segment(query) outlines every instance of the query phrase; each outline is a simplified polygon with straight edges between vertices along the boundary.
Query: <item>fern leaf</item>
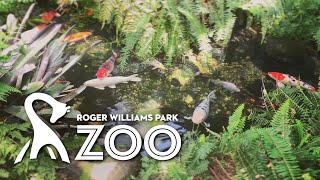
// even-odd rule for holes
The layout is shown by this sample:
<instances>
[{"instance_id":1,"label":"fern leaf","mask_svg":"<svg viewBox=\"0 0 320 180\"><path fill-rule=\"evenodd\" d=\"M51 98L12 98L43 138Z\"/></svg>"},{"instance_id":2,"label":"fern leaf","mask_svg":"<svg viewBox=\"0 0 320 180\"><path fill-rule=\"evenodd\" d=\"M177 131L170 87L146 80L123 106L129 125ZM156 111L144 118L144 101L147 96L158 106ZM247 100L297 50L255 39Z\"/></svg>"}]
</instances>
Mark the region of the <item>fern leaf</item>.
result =
<instances>
[{"instance_id":1,"label":"fern leaf","mask_svg":"<svg viewBox=\"0 0 320 180\"><path fill-rule=\"evenodd\" d=\"M287 139L282 138L282 136L277 133L273 128L268 128L270 129L263 129L262 134L263 138L265 147L267 150L268 155L272 158L272 165L277 173L281 178L288 179L299 179L301 176L301 171L298 165L296 158L293 153L289 140Z\"/></svg>"},{"instance_id":2,"label":"fern leaf","mask_svg":"<svg viewBox=\"0 0 320 180\"><path fill-rule=\"evenodd\" d=\"M173 180L185 180L190 179L187 174L185 170L180 166L176 164L175 164L168 166L168 176Z\"/></svg>"},{"instance_id":3,"label":"fern leaf","mask_svg":"<svg viewBox=\"0 0 320 180\"><path fill-rule=\"evenodd\" d=\"M272 127L277 128L281 128L285 126L287 123L288 125L289 117L290 101L289 99L287 100L283 103L279 109L275 114L273 117L272 121L271 122Z\"/></svg>"},{"instance_id":4,"label":"fern leaf","mask_svg":"<svg viewBox=\"0 0 320 180\"><path fill-rule=\"evenodd\" d=\"M0 83L0 101L5 101L6 103L6 97L11 93L21 93L21 91L20 91L16 88L6 84L2 83Z\"/></svg>"},{"instance_id":5,"label":"fern leaf","mask_svg":"<svg viewBox=\"0 0 320 180\"><path fill-rule=\"evenodd\" d=\"M116 1L114 0L104 0L100 1L99 5L100 9L99 11L100 13L99 18L101 22L102 20L102 28L104 27L106 22L110 22L111 21L112 13L114 9L114 7L116 3Z\"/></svg>"},{"instance_id":6,"label":"fern leaf","mask_svg":"<svg viewBox=\"0 0 320 180\"><path fill-rule=\"evenodd\" d=\"M235 111L232 116L229 117L229 124L227 128L228 132L232 134L235 133L241 133L243 131L245 119L240 117L242 117L242 112L244 108L244 104L241 104Z\"/></svg>"}]
</instances>

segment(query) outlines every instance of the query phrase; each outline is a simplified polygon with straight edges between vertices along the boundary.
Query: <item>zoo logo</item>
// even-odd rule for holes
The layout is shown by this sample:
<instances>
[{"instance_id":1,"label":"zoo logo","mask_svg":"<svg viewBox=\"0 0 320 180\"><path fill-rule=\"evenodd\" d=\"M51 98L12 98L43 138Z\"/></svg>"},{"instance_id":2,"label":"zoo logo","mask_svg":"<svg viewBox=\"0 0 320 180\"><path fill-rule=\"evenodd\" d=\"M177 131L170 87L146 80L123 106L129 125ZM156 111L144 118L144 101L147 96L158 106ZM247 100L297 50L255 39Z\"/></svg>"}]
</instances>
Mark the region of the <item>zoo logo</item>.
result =
<instances>
[{"instance_id":1,"label":"zoo logo","mask_svg":"<svg viewBox=\"0 0 320 180\"><path fill-rule=\"evenodd\" d=\"M30 159L36 159L41 148L47 145L51 145L55 147L61 158L65 163L70 163L68 154L63 144L59 138L50 127L47 126L37 115L33 108L33 102L37 100L41 100L49 104L53 109L51 118L49 122L54 123L68 112L70 112L70 107L65 104L58 101L46 94L42 93L33 93L27 97L24 104L26 112L32 125L34 132L31 148ZM129 160L135 157L140 152L142 144L141 136L137 130L130 126L126 125L119 125L110 129L105 136L105 148L108 154L115 159L120 160ZM149 156L157 160L167 160L171 159L177 155L181 148L181 138L178 132L173 128L167 125L159 125L150 129L146 134L144 140L144 146ZM89 134L83 145L80 149L75 159L76 160L103 160L103 152L91 152L91 150L103 129L105 125L77 125L77 133L85 133ZM171 146L167 151L163 152L157 150L154 143L156 136L160 134L167 134L171 140ZM131 147L126 151L118 151L115 146L115 138L120 134L127 134L131 139ZM29 140L22 149L15 160L14 164L21 162L30 145L31 140ZM56 159L55 155L51 147L47 146L48 151L51 159Z\"/></svg>"}]
</instances>

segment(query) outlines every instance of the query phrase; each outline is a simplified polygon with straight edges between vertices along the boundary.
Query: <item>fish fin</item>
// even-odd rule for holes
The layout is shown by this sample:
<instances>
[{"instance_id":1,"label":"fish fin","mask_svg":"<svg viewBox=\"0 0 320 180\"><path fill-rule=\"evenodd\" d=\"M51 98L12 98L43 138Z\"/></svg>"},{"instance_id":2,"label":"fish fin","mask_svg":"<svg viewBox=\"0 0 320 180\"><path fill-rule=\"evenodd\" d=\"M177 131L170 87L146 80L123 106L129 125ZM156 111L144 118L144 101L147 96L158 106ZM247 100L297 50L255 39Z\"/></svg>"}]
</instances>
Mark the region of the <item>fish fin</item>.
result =
<instances>
[{"instance_id":1,"label":"fish fin","mask_svg":"<svg viewBox=\"0 0 320 180\"><path fill-rule=\"evenodd\" d=\"M116 88L116 86L114 85L110 86L107 87L111 88Z\"/></svg>"},{"instance_id":2,"label":"fish fin","mask_svg":"<svg viewBox=\"0 0 320 180\"><path fill-rule=\"evenodd\" d=\"M208 94L208 98L211 100L216 99L215 91L212 91Z\"/></svg>"},{"instance_id":3,"label":"fish fin","mask_svg":"<svg viewBox=\"0 0 320 180\"><path fill-rule=\"evenodd\" d=\"M203 122L203 123L207 129L208 128L210 127L210 123Z\"/></svg>"},{"instance_id":4,"label":"fish fin","mask_svg":"<svg viewBox=\"0 0 320 180\"><path fill-rule=\"evenodd\" d=\"M278 81L276 83L279 88L281 88L285 86L282 82Z\"/></svg>"},{"instance_id":5,"label":"fish fin","mask_svg":"<svg viewBox=\"0 0 320 180\"><path fill-rule=\"evenodd\" d=\"M123 81L125 82L121 82L124 83L129 83L127 81Z\"/></svg>"},{"instance_id":6,"label":"fish fin","mask_svg":"<svg viewBox=\"0 0 320 180\"><path fill-rule=\"evenodd\" d=\"M106 88L100 87L95 87L95 88L100 90L104 90Z\"/></svg>"},{"instance_id":7,"label":"fish fin","mask_svg":"<svg viewBox=\"0 0 320 180\"><path fill-rule=\"evenodd\" d=\"M70 46L75 44L75 42L74 42L73 42L68 45Z\"/></svg>"},{"instance_id":8,"label":"fish fin","mask_svg":"<svg viewBox=\"0 0 320 180\"><path fill-rule=\"evenodd\" d=\"M134 74L130 76L129 75L130 81L136 82L140 82L142 79L140 77L136 77L138 76L138 74Z\"/></svg>"},{"instance_id":9,"label":"fish fin","mask_svg":"<svg viewBox=\"0 0 320 180\"><path fill-rule=\"evenodd\" d=\"M153 67L152 70L158 69L157 68L157 67Z\"/></svg>"},{"instance_id":10,"label":"fish fin","mask_svg":"<svg viewBox=\"0 0 320 180\"><path fill-rule=\"evenodd\" d=\"M193 119L192 118L191 116L184 116L184 119L189 120Z\"/></svg>"}]
</instances>

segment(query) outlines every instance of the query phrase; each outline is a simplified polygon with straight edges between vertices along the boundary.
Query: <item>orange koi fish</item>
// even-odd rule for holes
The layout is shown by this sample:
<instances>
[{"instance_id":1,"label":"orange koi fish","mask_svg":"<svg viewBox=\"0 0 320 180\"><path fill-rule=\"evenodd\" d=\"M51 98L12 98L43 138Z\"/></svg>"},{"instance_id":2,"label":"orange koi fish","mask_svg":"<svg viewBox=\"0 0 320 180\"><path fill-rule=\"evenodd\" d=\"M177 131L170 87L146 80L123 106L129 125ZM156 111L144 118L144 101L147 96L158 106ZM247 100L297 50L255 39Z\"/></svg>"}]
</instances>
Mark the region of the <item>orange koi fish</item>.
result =
<instances>
[{"instance_id":1,"label":"orange koi fish","mask_svg":"<svg viewBox=\"0 0 320 180\"><path fill-rule=\"evenodd\" d=\"M75 42L80 40L85 39L89 36L93 34L90 32L79 32L74 34L73 34L66 37L62 42Z\"/></svg>"},{"instance_id":2,"label":"orange koi fish","mask_svg":"<svg viewBox=\"0 0 320 180\"><path fill-rule=\"evenodd\" d=\"M113 55L107 60L106 60L98 70L96 74L96 77L100 79L102 79L107 76L109 76L112 71L113 71L114 67L115 60L118 58L118 54L114 52L113 51Z\"/></svg>"},{"instance_id":3,"label":"orange koi fish","mask_svg":"<svg viewBox=\"0 0 320 180\"><path fill-rule=\"evenodd\" d=\"M287 74L285 74L277 72L268 72L268 74L272 79L276 80L278 88L279 87L284 87L282 86L287 85L296 87L300 86L301 87L310 90L314 92L317 92L316 88L307 83L304 82L299 80L296 78Z\"/></svg>"},{"instance_id":4,"label":"orange koi fish","mask_svg":"<svg viewBox=\"0 0 320 180\"><path fill-rule=\"evenodd\" d=\"M45 21L45 23L38 26L36 27L40 30L47 26L52 20L53 19L55 18L53 17L60 17L61 15L55 11L53 10L49 10L51 11L45 11L44 13L40 14L41 18L41 19Z\"/></svg>"}]
</instances>

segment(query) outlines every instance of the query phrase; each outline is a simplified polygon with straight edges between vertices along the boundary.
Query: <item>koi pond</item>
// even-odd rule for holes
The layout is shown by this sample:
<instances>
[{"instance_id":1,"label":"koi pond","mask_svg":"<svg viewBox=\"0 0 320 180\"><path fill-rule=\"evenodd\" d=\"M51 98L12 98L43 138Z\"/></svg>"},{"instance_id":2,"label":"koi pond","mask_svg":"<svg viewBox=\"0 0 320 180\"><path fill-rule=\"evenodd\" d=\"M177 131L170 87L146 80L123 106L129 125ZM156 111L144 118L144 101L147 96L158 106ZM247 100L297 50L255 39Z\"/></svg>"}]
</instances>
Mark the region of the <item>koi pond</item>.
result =
<instances>
[{"instance_id":1,"label":"koi pond","mask_svg":"<svg viewBox=\"0 0 320 180\"><path fill-rule=\"evenodd\" d=\"M96 180L115 179L182 179L320 179L320 157L320 105L320 56L319 52L320 40L319 7L301 2L255 1L170 0L158 1L77 0L41 1L6 2L0 0L0 30L0 179L92 179ZM183 140L181 150L175 157L167 161L160 161L150 158L144 146L138 156L128 161L117 161L105 152L105 136L109 129L125 124L138 130L142 139L153 126L165 124L176 130ZM77 125L104 125L104 129L92 148L91 152L103 152L103 161L78 161L74 159L88 136L77 132ZM178 121L167 122L163 121L77 121L78 114L164 115L177 114ZM55 107L40 98L32 104L33 115L37 114L38 126L24 106L25 99L36 92L50 95L54 101L64 107L60 109L61 119L56 122ZM43 137L51 136L50 142L61 140L68 154L62 157L58 148L42 139L41 143L47 145L35 157L32 145L39 144L39 124L50 133L41 131ZM154 139L155 150L165 152L171 147L171 136L162 133ZM115 139L116 148L123 152L131 149L132 141L128 135L120 134ZM292 16L299 11L299 20Z\"/></svg>"}]
</instances>

